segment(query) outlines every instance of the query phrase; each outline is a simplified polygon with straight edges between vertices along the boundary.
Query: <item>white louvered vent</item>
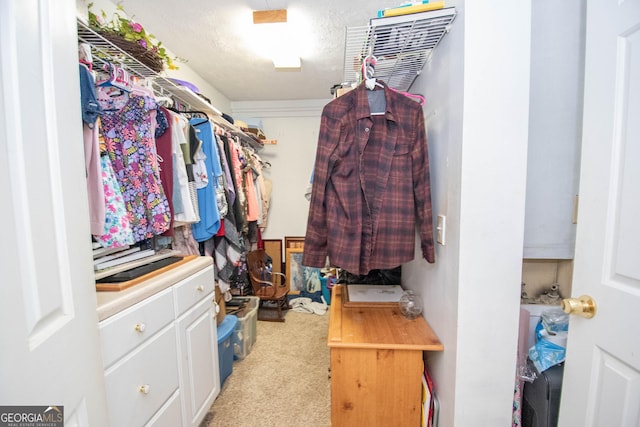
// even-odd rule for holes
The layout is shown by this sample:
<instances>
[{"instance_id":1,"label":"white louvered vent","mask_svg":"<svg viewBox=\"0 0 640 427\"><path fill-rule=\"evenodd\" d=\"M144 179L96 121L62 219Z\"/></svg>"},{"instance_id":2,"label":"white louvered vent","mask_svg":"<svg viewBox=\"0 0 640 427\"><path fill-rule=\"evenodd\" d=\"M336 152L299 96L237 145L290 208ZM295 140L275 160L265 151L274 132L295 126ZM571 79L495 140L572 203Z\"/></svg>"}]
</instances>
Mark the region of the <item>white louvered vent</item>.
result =
<instances>
[{"instance_id":1,"label":"white louvered vent","mask_svg":"<svg viewBox=\"0 0 640 427\"><path fill-rule=\"evenodd\" d=\"M375 78L383 81L389 86L398 90L407 91L420 73L433 51L443 37L448 31L456 15L455 7L399 16L372 19L369 26L355 27L347 27L346 32L344 67L344 83L354 83L359 81L359 72L363 60L369 55L376 57Z\"/></svg>"}]
</instances>

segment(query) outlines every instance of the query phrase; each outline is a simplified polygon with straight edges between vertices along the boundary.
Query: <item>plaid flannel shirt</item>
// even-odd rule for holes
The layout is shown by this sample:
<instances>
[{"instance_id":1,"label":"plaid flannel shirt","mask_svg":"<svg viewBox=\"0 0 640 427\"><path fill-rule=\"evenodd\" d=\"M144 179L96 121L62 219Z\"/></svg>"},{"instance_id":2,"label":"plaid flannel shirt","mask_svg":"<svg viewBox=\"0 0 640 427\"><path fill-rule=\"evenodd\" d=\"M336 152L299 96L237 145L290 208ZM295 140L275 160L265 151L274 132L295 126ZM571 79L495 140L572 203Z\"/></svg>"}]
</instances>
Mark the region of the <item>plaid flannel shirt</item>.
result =
<instances>
[{"instance_id":1,"label":"plaid flannel shirt","mask_svg":"<svg viewBox=\"0 0 640 427\"><path fill-rule=\"evenodd\" d=\"M365 85L360 86L326 105L323 111L314 169L314 176L302 264L311 267L324 267L327 254L332 264L355 274L365 274L374 269L389 269L414 259L415 251L416 217L423 256L430 263L435 262L428 153L423 112L419 104L385 86L386 113L382 115L371 115Z\"/></svg>"}]
</instances>

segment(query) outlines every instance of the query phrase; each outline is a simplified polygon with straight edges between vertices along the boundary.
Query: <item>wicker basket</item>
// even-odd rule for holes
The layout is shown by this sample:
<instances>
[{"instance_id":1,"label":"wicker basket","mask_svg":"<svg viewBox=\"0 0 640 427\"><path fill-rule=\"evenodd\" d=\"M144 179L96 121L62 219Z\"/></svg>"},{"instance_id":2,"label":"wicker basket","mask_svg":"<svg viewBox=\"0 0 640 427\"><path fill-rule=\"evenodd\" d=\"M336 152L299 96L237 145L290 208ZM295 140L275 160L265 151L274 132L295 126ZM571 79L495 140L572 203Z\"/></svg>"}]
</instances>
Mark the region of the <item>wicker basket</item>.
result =
<instances>
[{"instance_id":1,"label":"wicker basket","mask_svg":"<svg viewBox=\"0 0 640 427\"><path fill-rule=\"evenodd\" d=\"M152 50L145 48L135 41L128 41L118 34L100 29L96 30L100 35L149 68L155 72L161 72L164 68L164 64L161 58Z\"/></svg>"}]
</instances>

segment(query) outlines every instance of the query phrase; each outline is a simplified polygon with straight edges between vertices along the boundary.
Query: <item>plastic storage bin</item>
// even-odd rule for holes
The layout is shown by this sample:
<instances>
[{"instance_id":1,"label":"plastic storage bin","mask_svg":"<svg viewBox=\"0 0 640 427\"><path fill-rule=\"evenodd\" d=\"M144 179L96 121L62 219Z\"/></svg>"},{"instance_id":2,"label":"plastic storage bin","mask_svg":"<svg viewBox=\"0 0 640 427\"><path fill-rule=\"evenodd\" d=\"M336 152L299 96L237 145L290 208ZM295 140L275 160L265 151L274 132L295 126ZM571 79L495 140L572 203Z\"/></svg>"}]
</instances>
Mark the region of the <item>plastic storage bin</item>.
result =
<instances>
[{"instance_id":1,"label":"plastic storage bin","mask_svg":"<svg viewBox=\"0 0 640 427\"><path fill-rule=\"evenodd\" d=\"M233 348L234 346L234 360L243 359L248 355L256 341L257 337L257 317L259 305L259 297L253 296L247 296L236 298L246 303L245 307L236 314L238 321L234 333Z\"/></svg>"},{"instance_id":2,"label":"plastic storage bin","mask_svg":"<svg viewBox=\"0 0 640 427\"><path fill-rule=\"evenodd\" d=\"M220 374L220 382L221 386L227 378L232 373L233 367L233 354L234 350L233 339L233 332L234 332L238 322L238 318L234 315L226 315L221 324L217 327L218 343L219 370Z\"/></svg>"}]
</instances>

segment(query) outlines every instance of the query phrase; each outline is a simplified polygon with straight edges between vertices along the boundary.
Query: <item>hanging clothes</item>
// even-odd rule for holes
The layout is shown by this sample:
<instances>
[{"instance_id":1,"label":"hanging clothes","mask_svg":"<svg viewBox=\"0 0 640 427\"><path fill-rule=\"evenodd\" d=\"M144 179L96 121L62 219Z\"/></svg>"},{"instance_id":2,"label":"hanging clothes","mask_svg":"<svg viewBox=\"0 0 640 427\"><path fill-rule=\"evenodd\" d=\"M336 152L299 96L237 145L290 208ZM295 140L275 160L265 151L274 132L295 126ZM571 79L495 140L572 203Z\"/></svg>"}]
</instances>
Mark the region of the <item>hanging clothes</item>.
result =
<instances>
[{"instance_id":1,"label":"hanging clothes","mask_svg":"<svg viewBox=\"0 0 640 427\"><path fill-rule=\"evenodd\" d=\"M240 144L232 140L229 140L228 146L230 154L231 164L233 169L233 173L235 181L236 195L236 201L239 212L236 212L236 226L238 227L238 231L247 232L247 207L246 196L243 183L244 179L243 165L241 159L242 156Z\"/></svg>"},{"instance_id":2,"label":"hanging clothes","mask_svg":"<svg viewBox=\"0 0 640 427\"><path fill-rule=\"evenodd\" d=\"M95 124L102 112L102 108L97 99L94 85L95 81L93 75L87 66L83 64L79 64L79 68L83 130L83 136L85 160L85 168L87 183L87 189L89 200L90 230L92 234L97 235L101 234L104 230L105 218L105 211L103 187L101 176L99 141L98 128Z\"/></svg>"},{"instance_id":3,"label":"hanging clothes","mask_svg":"<svg viewBox=\"0 0 640 427\"><path fill-rule=\"evenodd\" d=\"M171 129L173 153L172 156L174 164L174 191L173 195L175 226L194 223L199 221L199 215L193 203L190 189L186 163L184 153L189 152L188 148L183 148L188 145L185 135L189 126L188 119L177 113L169 112L172 121L171 125Z\"/></svg>"},{"instance_id":4,"label":"hanging clothes","mask_svg":"<svg viewBox=\"0 0 640 427\"><path fill-rule=\"evenodd\" d=\"M230 185L234 190L233 199L229 199L230 202L228 218L232 219L232 224L236 232L239 233L242 231L244 223L242 206L243 204L244 195L241 189L241 180L237 181L239 176L241 179L241 174L237 168L238 163L236 160L235 145L232 139L224 135L220 135L225 157L230 170ZM229 221L225 221L225 232L228 232Z\"/></svg>"},{"instance_id":5,"label":"hanging clothes","mask_svg":"<svg viewBox=\"0 0 640 427\"><path fill-rule=\"evenodd\" d=\"M173 200L174 186L174 174L173 149L171 127L171 123L167 117L169 111L160 107L157 112L156 120L158 125L155 132L156 140L156 149L158 154L159 172L161 183L169 205L170 213L174 212ZM172 236L173 230L174 214L170 215L170 223L168 229L162 234L165 236Z\"/></svg>"},{"instance_id":6,"label":"hanging clothes","mask_svg":"<svg viewBox=\"0 0 640 427\"><path fill-rule=\"evenodd\" d=\"M93 129L96 121L102 113L102 107L98 101L95 89L95 80L93 74L85 64L79 64L79 71L80 85L81 99L82 117L83 121L89 128Z\"/></svg>"},{"instance_id":7,"label":"hanging clothes","mask_svg":"<svg viewBox=\"0 0 640 427\"><path fill-rule=\"evenodd\" d=\"M258 220L260 216L259 204L255 184L254 163L254 159L251 154L247 149L243 148L241 154L240 160L243 165L243 188L246 198L247 205L246 212L247 222L253 222Z\"/></svg>"},{"instance_id":8,"label":"hanging clothes","mask_svg":"<svg viewBox=\"0 0 640 427\"><path fill-rule=\"evenodd\" d=\"M200 253L198 244L193 237L192 231L190 225L184 225L175 227L174 232L172 238L172 249L184 255L200 255Z\"/></svg>"},{"instance_id":9,"label":"hanging clothes","mask_svg":"<svg viewBox=\"0 0 640 427\"><path fill-rule=\"evenodd\" d=\"M191 225L195 240L199 242L203 242L214 236L218 231L221 224L221 220L216 198L216 187L222 174L222 170L217 152L216 143L214 138L213 129L208 119L198 118L191 118L190 123L195 129L195 136L201 143L201 149L204 156L201 166L198 170L202 173L206 173L207 176L206 183L202 180L197 190L200 221Z\"/></svg>"},{"instance_id":10,"label":"hanging clothes","mask_svg":"<svg viewBox=\"0 0 640 427\"><path fill-rule=\"evenodd\" d=\"M259 215L257 221L258 226L263 229L266 224L267 208L268 204L265 199L267 197L264 179L262 162L259 156L255 152L252 156L253 160L254 183L258 205L258 209Z\"/></svg>"},{"instance_id":11,"label":"hanging clothes","mask_svg":"<svg viewBox=\"0 0 640 427\"><path fill-rule=\"evenodd\" d=\"M103 107L105 111L101 120L101 132L105 140L106 150L121 188L134 235L134 240L138 242L163 233L169 228L171 214L166 196L160 182L154 134L155 124L156 104L154 98L130 95L120 108L113 110Z\"/></svg>"},{"instance_id":12,"label":"hanging clothes","mask_svg":"<svg viewBox=\"0 0 640 427\"><path fill-rule=\"evenodd\" d=\"M228 210L232 209L231 205L233 205L235 201L236 193L233 183L229 162L225 153L224 143L220 135L215 135L217 144L218 152L223 172L223 179L222 183L227 197Z\"/></svg>"},{"instance_id":13,"label":"hanging clothes","mask_svg":"<svg viewBox=\"0 0 640 427\"><path fill-rule=\"evenodd\" d=\"M217 283L223 293L229 291L233 285L237 285L238 272L242 259L242 254L246 252L245 241L241 232L243 222L241 204L239 196L242 192L241 187L237 185L235 171L231 157L233 150L229 147L234 143L223 131L216 135L219 149L219 154L225 177L225 184L228 206L228 211L222 222L222 227L213 239L213 252Z\"/></svg>"},{"instance_id":14,"label":"hanging clothes","mask_svg":"<svg viewBox=\"0 0 640 427\"><path fill-rule=\"evenodd\" d=\"M106 212L105 211L103 183L101 176L100 154L98 126L91 127L85 123L83 125L83 135L85 159L86 180L89 205L90 230L93 235L102 234L104 229Z\"/></svg>"},{"instance_id":15,"label":"hanging clothes","mask_svg":"<svg viewBox=\"0 0 640 427\"><path fill-rule=\"evenodd\" d=\"M103 203L106 208L103 230L99 233L94 233L94 237L104 248L110 248L125 247L134 243L134 237L130 222L130 218L126 210L124 199L120 190L120 186L117 180L109 159L107 155L100 156L101 173L103 189L102 193L104 198Z\"/></svg>"},{"instance_id":16,"label":"hanging clothes","mask_svg":"<svg viewBox=\"0 0 640 427\"><path fill-rule=\"evenodd\" d=\"M383 85L385 109L382 115L371 114L366 86L362 84L355 89L327 104L323 110L314 171L314 176L302 264L311 267L324 267L327 254L331 263L355 274L365 274L374 269L390 269L414 259L414 243L417 217L423 257L430 263L435 262L432 219L428 154L424 118L421 107L415 102Z\"/></svg>"}]
</instances>

